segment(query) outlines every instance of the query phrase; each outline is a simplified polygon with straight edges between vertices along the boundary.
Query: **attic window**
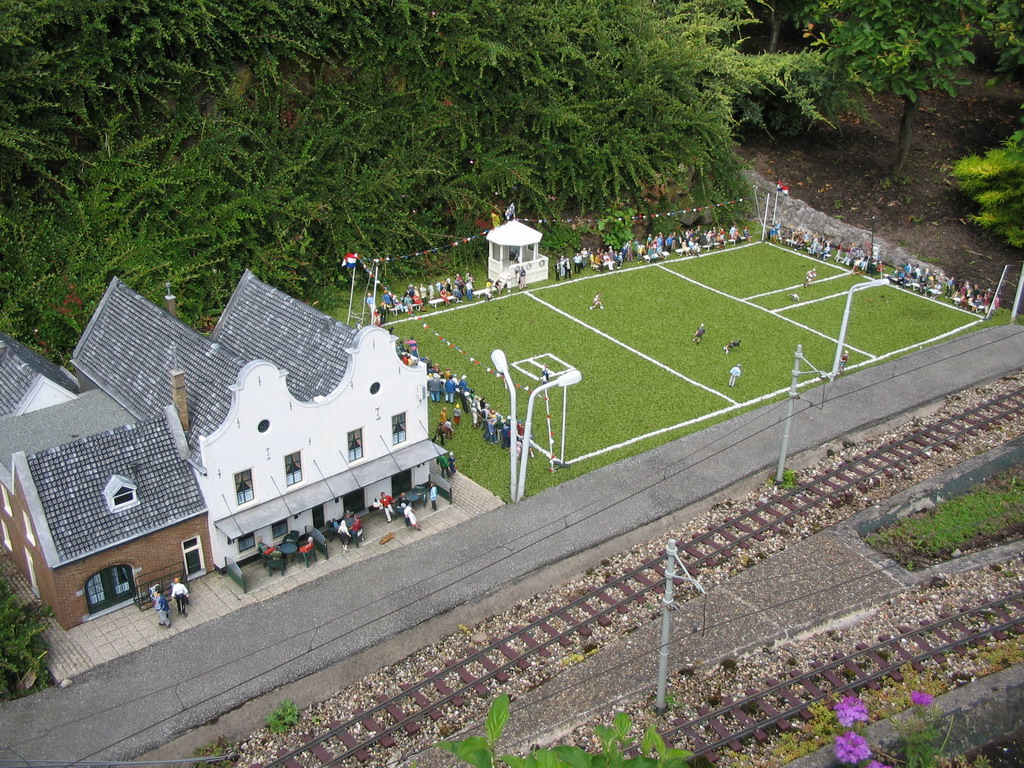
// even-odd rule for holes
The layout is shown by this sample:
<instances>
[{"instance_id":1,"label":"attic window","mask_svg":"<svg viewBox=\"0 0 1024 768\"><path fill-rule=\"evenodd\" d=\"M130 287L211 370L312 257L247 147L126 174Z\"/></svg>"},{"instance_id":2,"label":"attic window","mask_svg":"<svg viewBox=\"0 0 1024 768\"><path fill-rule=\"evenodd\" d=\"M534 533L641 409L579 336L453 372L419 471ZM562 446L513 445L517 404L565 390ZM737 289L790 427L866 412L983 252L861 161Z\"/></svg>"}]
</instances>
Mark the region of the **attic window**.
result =
<instances>
[{"instance_id":1,"label":"attic window","mask_svg":"<svg viewBox=\"0 0 1024 768\"><path fill-rule=\"evenodd\" d=\"M105 487L104 494L110 512L121 512L139 505L137 486L129 479L120 475L112 475Z\"/></svg>"}]
</instances>

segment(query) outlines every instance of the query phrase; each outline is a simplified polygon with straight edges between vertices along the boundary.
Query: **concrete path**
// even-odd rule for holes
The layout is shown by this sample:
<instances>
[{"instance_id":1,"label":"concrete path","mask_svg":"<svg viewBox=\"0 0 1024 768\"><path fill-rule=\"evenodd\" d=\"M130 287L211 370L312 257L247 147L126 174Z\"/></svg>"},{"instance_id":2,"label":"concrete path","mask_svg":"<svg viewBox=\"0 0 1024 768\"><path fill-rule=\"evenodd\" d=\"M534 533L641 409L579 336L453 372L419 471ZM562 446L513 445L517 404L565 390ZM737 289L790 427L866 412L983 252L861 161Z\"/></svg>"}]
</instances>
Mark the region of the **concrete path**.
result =
<instances>
[{"instance_id":1,"label":"concrete path","mask_svg":"<svg viewBox=\"0 0 1024 768\"><path fill-rule=\"evenodd\" d=\"M267 691L359 655L465 604L495 605L517 585L570 557L630 534L647 524L715 495L740 479L763 473L775 465L785 404L777 403L566 483L511 506L468 517L462 523L263 600L256 601L81 674L70 688L51 690L0 706L0 759L96 760L133 757L164 743L193 726L216 717ZM1015 372L1024 364L1024 328L1000 325L843 378L798 400L790 437L791 455L815 448L888 421L958 391Z\"/></svg>"}]
</instances>

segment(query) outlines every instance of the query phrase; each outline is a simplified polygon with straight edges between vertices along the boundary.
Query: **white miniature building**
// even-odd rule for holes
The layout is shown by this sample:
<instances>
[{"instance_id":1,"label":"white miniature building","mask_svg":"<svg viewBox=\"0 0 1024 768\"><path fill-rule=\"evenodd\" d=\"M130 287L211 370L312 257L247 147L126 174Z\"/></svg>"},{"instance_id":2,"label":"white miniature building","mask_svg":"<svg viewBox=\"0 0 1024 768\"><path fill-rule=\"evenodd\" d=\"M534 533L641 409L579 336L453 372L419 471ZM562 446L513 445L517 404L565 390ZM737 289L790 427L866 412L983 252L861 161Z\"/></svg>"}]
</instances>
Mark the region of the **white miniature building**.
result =
<instances>
[{"instance_id":1,"label":"white miniature building","mask_svg":"<svg viewBox=\"0 0 1024 768\"><path fill-rule=\"evenodd\" d=\"M517 269L525 269L527 285L548 280L548 258L540 253L539 244L543 234L514 219L491 230L486 236L489 245L488 276L491 281L500 280L514 284L518 281Z\"/></svg>"}]
</instances>

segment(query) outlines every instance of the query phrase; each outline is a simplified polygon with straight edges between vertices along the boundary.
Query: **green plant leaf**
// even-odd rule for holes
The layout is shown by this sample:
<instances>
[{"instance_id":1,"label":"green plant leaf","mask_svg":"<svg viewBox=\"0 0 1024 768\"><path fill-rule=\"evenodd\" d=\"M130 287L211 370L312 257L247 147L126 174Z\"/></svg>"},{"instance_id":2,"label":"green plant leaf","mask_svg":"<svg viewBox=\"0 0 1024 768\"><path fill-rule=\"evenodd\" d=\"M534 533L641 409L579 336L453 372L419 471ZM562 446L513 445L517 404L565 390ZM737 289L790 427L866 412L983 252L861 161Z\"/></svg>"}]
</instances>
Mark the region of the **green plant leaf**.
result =
<instances>
[{"instance_id":1,"label":"green plant leaf","mask_svg":"<svg viewBox=\"0 0 1024 768\"><path fill-rule=\"evenodd\" d=\"M486 729L487 739L491 747L500 739L508 720L510 697L506 694L502 694L495 699L490 706L486 722Z\"/></svg>"}]
</instances>

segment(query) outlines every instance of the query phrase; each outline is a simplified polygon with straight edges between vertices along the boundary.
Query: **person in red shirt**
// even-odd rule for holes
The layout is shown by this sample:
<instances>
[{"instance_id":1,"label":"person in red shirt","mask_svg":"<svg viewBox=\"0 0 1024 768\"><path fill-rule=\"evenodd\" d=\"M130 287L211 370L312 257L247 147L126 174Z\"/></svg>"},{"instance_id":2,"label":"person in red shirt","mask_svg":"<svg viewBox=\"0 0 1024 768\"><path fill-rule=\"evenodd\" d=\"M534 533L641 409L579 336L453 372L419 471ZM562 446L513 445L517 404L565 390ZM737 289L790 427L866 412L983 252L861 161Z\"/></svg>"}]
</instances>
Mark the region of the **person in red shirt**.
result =
<instances>
[{"instance_id":1,"label":"person in red shirt","mask_svg":"<svg viewBox=\"0 0 1024 768\"><path fill-rule=\"evenodd\" d=\"M394 511L393 503L394 501L393 497L384 492L382 492L379 499L380 503L384 510L388 522L392 522Z\"/></svg>"}]
</instances>

